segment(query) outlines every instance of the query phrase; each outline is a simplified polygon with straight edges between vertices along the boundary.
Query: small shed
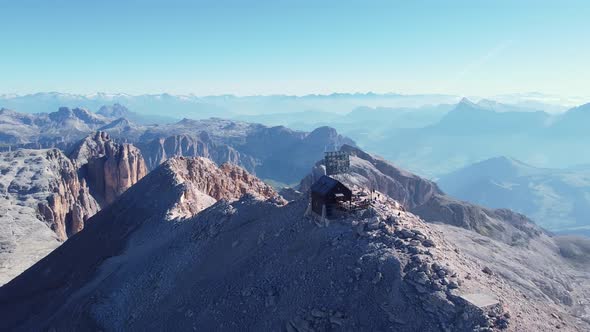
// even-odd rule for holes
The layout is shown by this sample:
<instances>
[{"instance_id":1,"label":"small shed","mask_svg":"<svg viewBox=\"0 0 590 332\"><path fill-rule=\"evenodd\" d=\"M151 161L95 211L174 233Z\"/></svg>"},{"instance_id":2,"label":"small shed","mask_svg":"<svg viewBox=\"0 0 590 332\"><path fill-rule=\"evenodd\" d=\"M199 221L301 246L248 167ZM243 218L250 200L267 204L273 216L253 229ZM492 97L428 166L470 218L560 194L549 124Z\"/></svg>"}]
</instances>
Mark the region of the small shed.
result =
<instances>
[{"instance_id":1,"label":"small shed","mask_svg":"<svg viewBox=\"0 0 590 332\"><path fill-rule=\"evenodd\" d=\"M343 184L337 180L323 174L312 186L311 189L312 211L319 215L325 216L327 218L333 217L337 214L338 206L343 203L350 202L352 198L352 191Z\"/></svg>"}]
</instances>

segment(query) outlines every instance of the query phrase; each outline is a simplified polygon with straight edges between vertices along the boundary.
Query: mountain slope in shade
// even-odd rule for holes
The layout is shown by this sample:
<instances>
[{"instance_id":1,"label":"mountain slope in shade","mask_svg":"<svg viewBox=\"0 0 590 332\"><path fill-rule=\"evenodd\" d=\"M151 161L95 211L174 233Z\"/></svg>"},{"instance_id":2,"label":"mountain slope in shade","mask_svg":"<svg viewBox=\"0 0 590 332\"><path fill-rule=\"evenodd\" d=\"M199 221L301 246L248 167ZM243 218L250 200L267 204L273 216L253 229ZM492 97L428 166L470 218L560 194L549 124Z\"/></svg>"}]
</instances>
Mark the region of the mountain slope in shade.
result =
<instances>
[{"instance_id":1,"label":"mountain slope in shade","mask_svg":"<svg viewBox=\"0 0 590 332\"><path fill-rule=\"evenodd\" d=\"M539 168L528 165L514 159L503 157L498 157L479 162L449 174L440 178L438 182L444 190L453 196L492 208L508 208L530 216L541 225L552 230L561 231L590 226L590 167L581 167L569 169L557 169Z\"/></svg>"},{"instance_id":2,"label":"mountain slope in shade","mask_svg":"<svg viewBox=\"0 0 590 332\"><path fill-rule=\"evenodd\" d=\"M248 195L237 201L221 201L192 217L188 214L178 218L171 212L180 203L197 204L199 198L186 193L193 187L204 196L218 192L203 184L205 174L196 170L215 166L200 159L174 158L163 164L90 220L88 227L23 274L0 289L0 328L15 330L186 330L193 328L207 330L337 330L471 331L489 327L493 330L525 331L552 330L558 323L565 332L588 326L553 302L534 284L527 289L500 275L488 275L470 254L465 254L442 233L410 213L399 210L399 203L382 195L372 210L328 224L317 224L306 216L307 199L297 200L287 205L277 204L272 192L256 185L257 179L231 172L211 178L221 184L240 179L255 186L246 186ZM483 293L503 304L482 312L463 296ZM228 193L237 197L241 192L230 189ZM550 313L560 318L555 322Z\"/></svg>"},{"instance_id":3,"label":"mountain slope in shade","mask_svg":"<svg viewBox=\"0 0 590 332\"><path fill-rule=\"evenodd\" d=\"M2 175L0 186L5 198L0 203L0 244L0 284L5 283L42 258L66 240L87 226L87 219L111 202L104 201L110 196L96 189L106 189L116 196L128 189L115 184L128 184L120 182L124 175L132 174L128 166L141 165L141 160L132 163L128 157L122 157L121 153L129 156L128 147L112 143L104 133L98 133L80 143L72 153L70 160L58 150L25 150L0 154ZM209 206L219 199L235 199L245 194L274 199L278 202L283 202L273 189L238 167L231 165L223 165L219 168L208 159L174 159L167 165L170 173L175 175L174 181L185 190L174 206L168 206L171 216L189 216ZM103 167L89 171L85 166L98 161ZM126 181L137 181L141 173L135 173L131 179L126 177ZM110 154L109 149L120 152L115 155ZM109 164L119 165L114 170Z\"/></svg>"}]
</instances>

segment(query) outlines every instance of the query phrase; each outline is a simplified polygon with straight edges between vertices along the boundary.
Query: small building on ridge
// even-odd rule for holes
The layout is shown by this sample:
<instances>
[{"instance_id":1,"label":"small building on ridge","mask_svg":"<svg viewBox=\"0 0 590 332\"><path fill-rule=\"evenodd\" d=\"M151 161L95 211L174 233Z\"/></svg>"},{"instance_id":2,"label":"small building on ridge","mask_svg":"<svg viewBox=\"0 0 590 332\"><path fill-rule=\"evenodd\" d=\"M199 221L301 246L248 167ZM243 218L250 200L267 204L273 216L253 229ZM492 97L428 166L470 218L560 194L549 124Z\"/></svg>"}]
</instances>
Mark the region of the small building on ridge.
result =
<instances>
[{"instance_id":1,"label":"small building on ridge","mask_svg":"<svg viewBox=\"0 0 590 332\"><path fill-rule=\"evenodd\" d=\"M337 216L340 207L352 201L352 191L339 181L323 174L311 187L311 207L313 212L322 217L331 218Z\"/></svg>"}]
</instances>

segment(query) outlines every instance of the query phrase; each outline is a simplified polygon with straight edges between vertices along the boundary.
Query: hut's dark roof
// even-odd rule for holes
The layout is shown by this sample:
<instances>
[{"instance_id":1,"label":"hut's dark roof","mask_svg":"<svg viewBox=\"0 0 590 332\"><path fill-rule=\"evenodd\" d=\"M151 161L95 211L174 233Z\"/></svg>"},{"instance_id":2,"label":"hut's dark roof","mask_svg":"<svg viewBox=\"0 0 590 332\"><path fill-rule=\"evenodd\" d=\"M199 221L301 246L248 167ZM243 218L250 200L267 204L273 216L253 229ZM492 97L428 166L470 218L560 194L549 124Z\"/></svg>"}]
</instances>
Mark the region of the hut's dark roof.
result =
<instances>
[{"instance_id":1,"label":"hut's dark roof","mask_svg":"<svg viewBox=\"0 0 590 332\"><path fill-rule=\"evenodd\" d=\"M328 194L331 190L339 185L345 186L338 181L328 176L324 175L318 179L311 187L311 191L317 193L324 195Z\"/></svg>"}]
</instances>

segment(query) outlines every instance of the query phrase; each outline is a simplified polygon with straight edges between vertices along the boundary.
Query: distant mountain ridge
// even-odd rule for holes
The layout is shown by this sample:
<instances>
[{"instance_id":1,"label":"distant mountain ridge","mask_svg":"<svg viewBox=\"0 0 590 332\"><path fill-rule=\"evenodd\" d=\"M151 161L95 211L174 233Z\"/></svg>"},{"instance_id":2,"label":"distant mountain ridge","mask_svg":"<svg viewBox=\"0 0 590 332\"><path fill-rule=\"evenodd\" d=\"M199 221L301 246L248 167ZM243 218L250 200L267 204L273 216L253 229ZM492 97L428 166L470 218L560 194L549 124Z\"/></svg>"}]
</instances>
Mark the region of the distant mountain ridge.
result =
<instances>
[{"instance_id":1,"label":"distant mountain ridge","mask_svg":"<svg viewBox=\"0 0 590 332\"><path fill-rule=\"evenodd\" d=\"M126 107L116 104L109 107L102 107L97 114L81 108L73 109L62 107L57 111L47 114L25 114L4 109L0 111L0 150L6 150L22 148L58 148L67 151L77 142L95 131L103 131L109 134L111 138L120 143L131 143L140 148L150 170L154 168L171 156L201 156L210 158L219 164L230 162L241 166L264 179L268 179L285 184L293 184L305 175L310 165L323 155L324 151L337 149L343 144L355 144L352 140L339 134L335 129L328 127L321 127L309 132L293 130L282 126L269 127L259 124L215 118L196 120L186 118L173 123L146 125L140 124L119 115L134 115Z\"/></svg>"},{"instance_id":2,"label":"distant mountain ridge","mask_svg":"<svg viewBox=\"0 0 590 332\"><path fill-rule=\"evenodd\" d=\"M165 115L176 119L187 117L199 119L217 116L222 117L233 117L237 115L248 115L278 113L290 113L308 111L320 111L344 114L358 107L414 108L428 105L445 104L454 104L461 100L461 96L440 94L356 93L312 94L299 96L291 95L268 95L246 96L227 95L199 96L191 94L177 95L167 93L135 95L120 93L96 93L87 95L53 92L43 93L27 94L29 95L0 95L0 108L4 107L27 113L48 112L61 106L77 107L91 109L97 109L104 105L118 103L147 116ZM487 97L502 103L517 105L524 108L552 111L564 109L564 105L577 105L579 98L557 98L540 94L522 94L518 95L495 96Z\"/></svg>"},{"instance_id":3,"label":"distant mountain ridge","mask_svg":"<svg viewBox=\"0 0 590 332\"><path fill-rule=\"evenodd\" d=\"M578 227L589 227L590 209L590 167L581 167L570 169L537 168L514 159L505 157L497 157L473 164L444 176L437 181L444 190L453 196L492 208L509 208L529 216L540 224L552 230L566 232L570 228L572 233Z\"/></svg>"},{"instance_id":4,"label":"distant mountain ridge","mask_svg":"<svg viewBox=\"0 0 590 332\"><path fill-rule=\"evenodd\" d=\"M473 103L467 99L462 99L460 103L456 105L454 109L450 111L437 123L431 126L429 130L436 133L440 132L449 135L480 134L484 134L491 133L495 134L512 133L531 130L537 130L543 127L550 117L547 113L539 111L533 112L520 110L516 111L512 110L508 111L499 112L492 108Z\"/></svg>"},{"instance_id":5,"label":"distant mountain ridge","mask_svg":"<svg viewBox=\"0 0 590 332\"><path fill-rule=\"evenodd\" d=\"M357 140L359 144L420 174L435 177L445 174L472 163L500 155L511 155L528 163L551 168L560 168L576 164L590 163L590 155L570 152L586 150L590 132L583 125L590 116L590 107L586 104L557 115L541 112L508 110L499 112L486 106L473 103L464 99L436 123L424 127L393 130L369 139Z\"/></svg>"}]
</instances>

